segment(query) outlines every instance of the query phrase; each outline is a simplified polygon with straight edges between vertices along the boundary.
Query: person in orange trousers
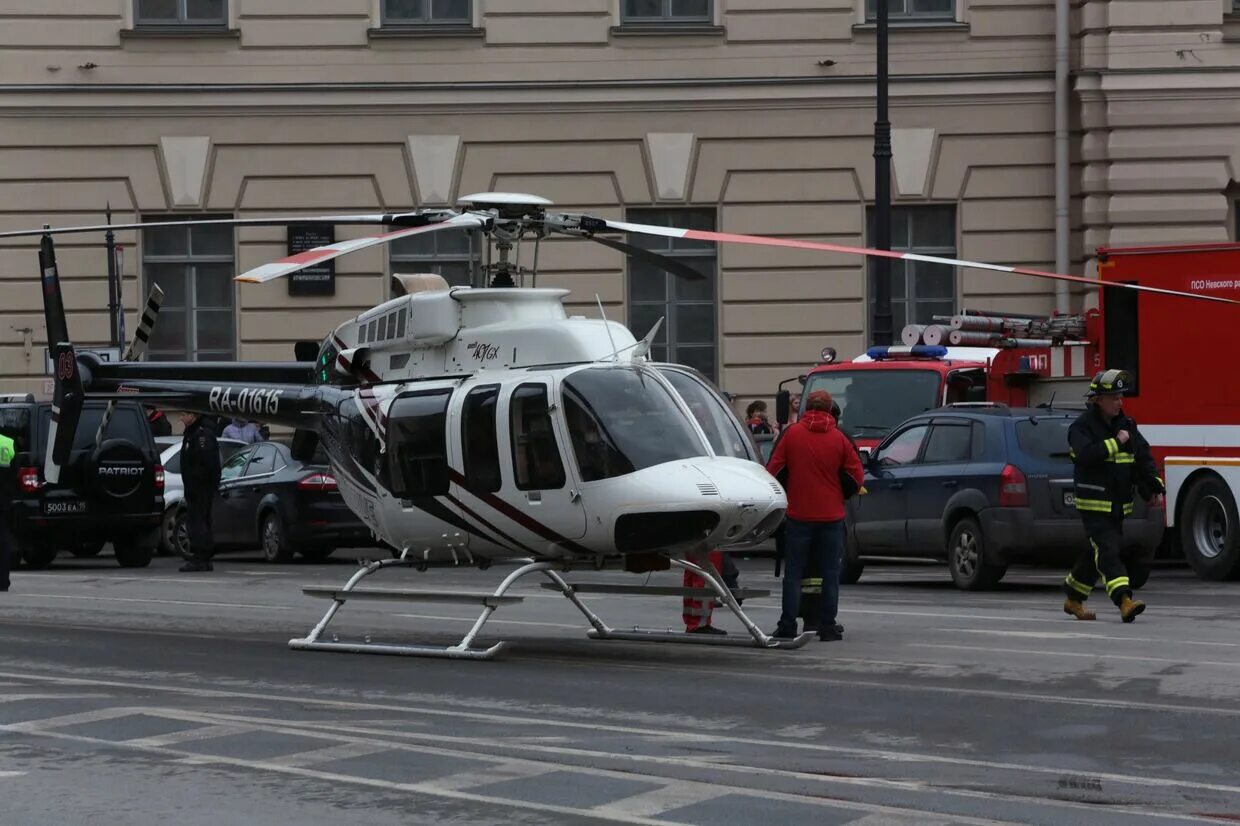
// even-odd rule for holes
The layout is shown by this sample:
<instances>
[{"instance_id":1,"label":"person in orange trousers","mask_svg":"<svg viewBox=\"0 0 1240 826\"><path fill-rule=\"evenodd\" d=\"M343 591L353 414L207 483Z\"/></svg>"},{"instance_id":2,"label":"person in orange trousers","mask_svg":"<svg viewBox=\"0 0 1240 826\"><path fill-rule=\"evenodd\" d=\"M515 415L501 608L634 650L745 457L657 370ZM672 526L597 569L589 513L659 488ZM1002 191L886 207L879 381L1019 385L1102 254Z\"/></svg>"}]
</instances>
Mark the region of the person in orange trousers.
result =
<instances>
[{"instance_id":1,"label":"person in orange trousers","mask_svg":"<svg viewBox=\"0 0 1240 826\"><path fill-rule=\"evenodd\" d=\"M683 600L682 616L688 633L725 635L726 631L714 627L711 623L715 600L713 596L707 597L692 597L686 596ZM690 555L687 560L702 566L708 560L718 574L723 570L723 556L721 550L715 549L706 554L706 560ZM686 568L683 578L683 585L688 588L711 588L704 578Z\"/></svg>"}]
</instances>

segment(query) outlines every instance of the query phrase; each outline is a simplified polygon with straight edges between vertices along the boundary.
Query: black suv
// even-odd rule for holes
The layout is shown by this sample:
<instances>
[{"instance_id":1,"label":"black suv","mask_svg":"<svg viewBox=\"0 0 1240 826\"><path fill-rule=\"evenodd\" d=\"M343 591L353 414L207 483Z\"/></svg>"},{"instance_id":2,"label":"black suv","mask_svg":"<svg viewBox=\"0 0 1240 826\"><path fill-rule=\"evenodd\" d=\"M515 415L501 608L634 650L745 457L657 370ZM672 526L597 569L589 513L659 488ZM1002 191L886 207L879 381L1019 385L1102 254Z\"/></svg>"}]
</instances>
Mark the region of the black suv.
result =
<instances>
[{"instance_id":1,"label":"black suv","mask_svg":"<svg viewBox=\"0 0 1240 826\"><path fill-rule=\"evenodd\" d=\"M43 470L51 419L51 404L28 397L0 396L0 431L16 441L17 496L12 507L13 531L19 542L22 558L28 568L46 568L61 550L68 550L76 556L95 556L110 542L121 567L145 567L151 560L158 541L163 508L163 470L144 410L135 402L118 403L103 439L96 449L96 435L107 403L87 401L81 416L69 462L62 468L60 483L51 486L44 481Z\"/></svg>"}]
</instances>

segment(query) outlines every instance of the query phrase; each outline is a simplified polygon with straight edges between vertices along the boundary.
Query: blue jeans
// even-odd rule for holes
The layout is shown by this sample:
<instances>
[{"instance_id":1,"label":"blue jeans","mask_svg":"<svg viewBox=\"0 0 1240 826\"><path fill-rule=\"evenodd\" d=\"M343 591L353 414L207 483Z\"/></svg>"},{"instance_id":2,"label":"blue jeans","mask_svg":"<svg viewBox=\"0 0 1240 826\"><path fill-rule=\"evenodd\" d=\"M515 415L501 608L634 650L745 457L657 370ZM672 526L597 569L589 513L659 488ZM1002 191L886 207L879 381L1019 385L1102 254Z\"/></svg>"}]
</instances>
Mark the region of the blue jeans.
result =
<instances>
[{"instance_id":1,"label":"blue jeans","mask_svg":"<svg viewBox=\"0 0 1240 826\"><path fill-rule=\"evenodd\" d=\"M840 569L844 543L844 521L809 522L787 519L785 523L784 570L782 589L782 613L779 622L779 631L796 632L803 579L810 559L816 559L822 578L822 597L818 628L823 631L835 625L838 608Z\"/></svg>"}]
</instances>

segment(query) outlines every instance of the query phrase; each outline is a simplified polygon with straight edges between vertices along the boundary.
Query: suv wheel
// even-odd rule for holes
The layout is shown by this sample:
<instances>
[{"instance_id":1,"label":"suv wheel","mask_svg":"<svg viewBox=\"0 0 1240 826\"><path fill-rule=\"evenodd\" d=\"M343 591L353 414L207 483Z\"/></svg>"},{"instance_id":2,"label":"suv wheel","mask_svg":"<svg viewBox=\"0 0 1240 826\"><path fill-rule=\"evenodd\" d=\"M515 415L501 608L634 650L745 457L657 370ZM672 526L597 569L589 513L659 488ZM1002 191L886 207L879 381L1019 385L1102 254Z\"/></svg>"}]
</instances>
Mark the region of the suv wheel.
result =
<instances>
[{"instance_id":1,"label":"suv wheel","mask_svg":"<svg viewBox=\"0 0 1240 826\"><path fill-rule=\"evenodd\" d=\"M148 567L154 556L154 547L141 547L134 544L134 540L130 538L118 538L114 544L114 550L118 564L123 568L139 568Z\"/></svg>"},{"instance_id":2,"label":"suv wheel","mask_svg":"<svg viewBox=\"0 0 1240 826\"><path fill-rule=\"evenodd\" d=\"M38 570L45 569L51 566L58 553L57 549L43 544L32 544L21 548L21 557L28 569Z\"/></svg>"},{"instance_id":3,"label":"suv wheel","mask_svg":"<svg viewBox=\"0 0 1240 826\"><path fill-rule=\"evenodd\" d=\"M263 556L268 562L277 563L283 563L291 561L295 552L288 542L283 523L277 513L269 512L264 516L262 524L261 537Z\"/></svg>"},{"instance_id":4,"label":"suv wheel","mask_svg":"<svg viewBox=\"0 0 1240 826\"><path fill-rule=\"evenodd\" d=\"M951 533L948 544L950 574L958 589L970 591L990 589L996 585L1006 572L1006 567L994 564L988 557L985 541L979 524L973 517L964 517L955 524Z\"/></svg>"},{"instance_id":5,"label":"suv wheel","mask_svg":"<svg viewBox=\"0 0 1240 826\"><path fill-rule=\"evenodd\" d=\"M1184 506L1179 518L1181 541L1185 557L1196 573L1205 579L1222 580L1240 577L1240 518L1235 500L1227 484L1217 477L1205 477L1194 482L1186 494Z\"/></svg>"}]
</instances>

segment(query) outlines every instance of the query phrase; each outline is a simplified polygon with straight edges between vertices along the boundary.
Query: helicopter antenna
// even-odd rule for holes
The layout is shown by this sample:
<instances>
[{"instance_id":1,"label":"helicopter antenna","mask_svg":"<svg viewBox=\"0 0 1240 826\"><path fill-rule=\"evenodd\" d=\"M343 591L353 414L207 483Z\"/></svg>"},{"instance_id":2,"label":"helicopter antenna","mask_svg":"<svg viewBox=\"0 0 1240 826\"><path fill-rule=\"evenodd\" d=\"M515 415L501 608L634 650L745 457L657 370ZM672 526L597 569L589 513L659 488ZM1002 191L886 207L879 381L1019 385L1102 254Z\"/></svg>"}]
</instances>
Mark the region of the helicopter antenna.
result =
<instances>
[{"instance_id":1,"label":"helicopter antenna","mask_svg":"<svg viewBox=\"0 0 1240 826\"><path fill-rule=\"evenodd\" d=\"M618 362L618 351L615 344L614 339L610 330L609 322L606 316L599 294L596 292L596 300L601 316L604 321L604 325L613 351L612 359Z\"/></svg>"}]
</instances>

